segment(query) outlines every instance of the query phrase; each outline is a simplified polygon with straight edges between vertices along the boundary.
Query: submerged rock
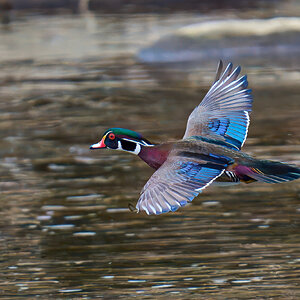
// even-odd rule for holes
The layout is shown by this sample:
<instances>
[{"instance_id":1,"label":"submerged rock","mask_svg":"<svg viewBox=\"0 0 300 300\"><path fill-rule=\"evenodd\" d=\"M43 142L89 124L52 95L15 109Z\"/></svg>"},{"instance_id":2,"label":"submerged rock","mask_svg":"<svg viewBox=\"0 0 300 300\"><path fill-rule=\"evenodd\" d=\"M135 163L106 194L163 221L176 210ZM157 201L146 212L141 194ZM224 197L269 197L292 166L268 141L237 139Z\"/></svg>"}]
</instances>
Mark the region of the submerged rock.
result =
<instances>
[{"instance_id":1,"label":"submerged rock","mask_svg":"<svg viewBox=\"0 0 300 300\"><path fill-rule=\"evenodd\" d=\"M273 18L272 19L230 20L208 21L183 27L176 31L172 34L161 38L152 45L143 49L138 53L138 57L142 62L151 63L167 63L196 61L201 62L219 59L232 60L237 57L249 60L253 59L261 61L271 58L282 58L283 60L290 59L292 53L294 58L300 56L300 18L292 17Z\"/></svg>"}]
</instances>

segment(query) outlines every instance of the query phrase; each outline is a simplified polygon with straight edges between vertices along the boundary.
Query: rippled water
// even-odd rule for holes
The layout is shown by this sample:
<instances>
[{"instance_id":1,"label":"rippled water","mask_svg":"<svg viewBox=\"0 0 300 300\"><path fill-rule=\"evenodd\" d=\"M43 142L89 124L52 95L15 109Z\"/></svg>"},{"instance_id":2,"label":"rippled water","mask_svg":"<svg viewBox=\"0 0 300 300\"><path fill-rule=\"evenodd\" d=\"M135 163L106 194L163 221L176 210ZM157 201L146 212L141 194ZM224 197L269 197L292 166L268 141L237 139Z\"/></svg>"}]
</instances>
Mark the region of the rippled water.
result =
<instances>
[{"instance_id":1,"label":"rippled water","mask_svg":"<svg viewBox=\"0 0 300 300\"><path fill-rule=\"evenodd\" d=\"M176 212L159 216L132 213L128 209L128 203L136 203L142 186L153 172L142 161L125 153L108 151L90 151L89 146L100 138L103 131L110 127L125 127L141 132L148 140L158 142L181 137L189 114L206 92L214 75L214 65L189 69L167 66L149 66L138 62L134 57L135 51L155 39L158 30L162 33L197 20L200 16L186 15L160 17L148 15L130 18L91 16L86 19L68 17L30 18L12 24L10 30L1 32L0 65L0 142L1 212L0 281L1 297L81 298L85 299L104 298L109 299L128 298L163 299L170 296L176 299L194 299L299 298L300 248L300 181L277 185L256 184L227 187L209 187L190 205ZM249 136L244 150L253 155L285 161L300 165L299 68L269 66L265 68L253 65L246 68L255 99Z\"/></svg>"}]
</instances>

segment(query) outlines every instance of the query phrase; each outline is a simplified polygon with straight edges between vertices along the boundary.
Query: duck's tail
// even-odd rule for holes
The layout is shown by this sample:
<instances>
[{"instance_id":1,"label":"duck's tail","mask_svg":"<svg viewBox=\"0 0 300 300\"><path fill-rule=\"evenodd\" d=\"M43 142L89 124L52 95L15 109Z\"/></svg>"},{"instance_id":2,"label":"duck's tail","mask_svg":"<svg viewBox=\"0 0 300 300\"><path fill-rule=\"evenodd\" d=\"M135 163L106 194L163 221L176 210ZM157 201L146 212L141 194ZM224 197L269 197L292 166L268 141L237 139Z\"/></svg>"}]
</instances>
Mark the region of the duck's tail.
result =
<instances>
[{"instance_id":1,"label":"duck's tail","mask_svg":"<svg viewBox=\"0 0 300 300\"><path fill-rule=\"evenodd\" d=\"M259 181L267 183L278 183L290 181L300 178L300 168L295 166L279 162L272 161L266 160L255 160L251 167L243 165L239 165L234 168L235 173L242 181L246 182Z\"/></svg>"}]
</instances>

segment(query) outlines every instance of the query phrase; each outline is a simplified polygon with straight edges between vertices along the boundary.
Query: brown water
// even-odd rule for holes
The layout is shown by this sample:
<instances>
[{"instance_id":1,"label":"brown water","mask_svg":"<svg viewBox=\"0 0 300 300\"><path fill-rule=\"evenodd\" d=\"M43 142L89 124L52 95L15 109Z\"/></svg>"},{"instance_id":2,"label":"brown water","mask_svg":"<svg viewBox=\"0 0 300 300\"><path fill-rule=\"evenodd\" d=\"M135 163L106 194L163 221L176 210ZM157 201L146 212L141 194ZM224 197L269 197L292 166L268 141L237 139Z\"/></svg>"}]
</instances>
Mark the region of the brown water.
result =
<instances>
[{"instance_id":1,"label":"brown water","mask_svg":"<svg viewBox=\"0 0 300 300\"><path fill-rule=\"evenodd\" d=\"M134 55L139 48L152 41L157 35L201 18L193 15L161 16L149 16L113 17L91 16L84 18L61 17L25 18L0 33L1 44L0 73L0 179L1 196L0 227L0 294L2 298L85 299L103 298L108 299L163 299L170 297L177 299L296 299L300 297L300 181L277 185L256 184L227 187L209 187L190 205L176 212L159 216L132 213L128 209L128 203L136 203L140 190L152 172L143 162L128 154L109 151L89 151L89 145L98 141L103 131L110 127L125 127L141 132L148 140L157 142L181 137L189 114L205 93L213 77L215 65L189 69L147 66L136 61ZM249 136L244 151L259 157L291 162L300 165L299 68L270 66L266 69L254 65L246 68L255 99Z\"/></svg>"}]
</instances>

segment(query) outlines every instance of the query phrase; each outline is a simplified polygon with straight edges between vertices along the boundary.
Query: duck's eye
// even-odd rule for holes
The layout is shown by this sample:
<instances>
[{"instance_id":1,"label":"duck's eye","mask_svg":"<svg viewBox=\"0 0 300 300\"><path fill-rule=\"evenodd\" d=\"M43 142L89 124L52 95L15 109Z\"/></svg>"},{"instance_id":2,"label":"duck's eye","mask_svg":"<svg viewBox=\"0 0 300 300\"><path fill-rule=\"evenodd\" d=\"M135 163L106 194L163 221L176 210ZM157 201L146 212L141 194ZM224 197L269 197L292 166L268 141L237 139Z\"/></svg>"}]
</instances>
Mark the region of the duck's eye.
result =
<instances>
[{"instance_id":1,"label":"duck's eye","mask_svg":"<svg viewBox=\"0 0 300 300\"><path fill-rule=\"evenodd\" d=\"M108 136L110 140L114 140L116 136L115 135L114 133L110 133Z\"/></svg>"}]
</instances>

